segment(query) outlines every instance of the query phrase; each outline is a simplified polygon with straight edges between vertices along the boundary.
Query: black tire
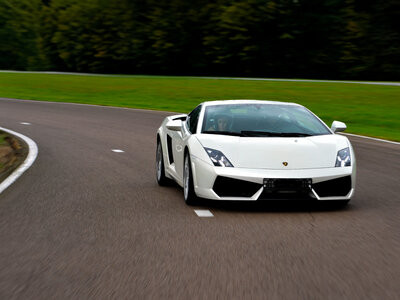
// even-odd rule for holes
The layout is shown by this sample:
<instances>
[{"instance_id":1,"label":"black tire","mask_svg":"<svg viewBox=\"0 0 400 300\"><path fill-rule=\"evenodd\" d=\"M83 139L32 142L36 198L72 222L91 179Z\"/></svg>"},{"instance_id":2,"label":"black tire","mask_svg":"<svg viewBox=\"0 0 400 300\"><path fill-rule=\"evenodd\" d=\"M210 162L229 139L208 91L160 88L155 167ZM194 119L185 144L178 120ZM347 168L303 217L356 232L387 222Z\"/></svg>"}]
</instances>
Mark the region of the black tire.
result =
<instances>
[{"instance_id":1,"label":"black tire","mask_svg":"<svg viewBox=\"0 0 400 300\"><path fill-rule=\"evenodd\" d=\"M165 175L165 167L163 157L163 152L161 143L158 139L157 143L156 158L156 175L157 183L161 186L165 186L169 184L169 180Z\"/></svg>"},{"instance_id":2,"label":"black tire","mask_svg":"<svg viewBox=\"0 0 400 300\"><path fill-rule=\"evenodd\" d=\"M350 201L350 199L348 200L339 200L335 201L338 203L336 203L338 207L346 207Z\"/></svg>"},{"instance_id":3,"label":"black tire","mask_svg":"<svg viewBox=\"0 0 400 300\"><path fill-rule=\"evenodd\" d=\"M340 209L345 208L348 204L350 200L327 200L323 201L320 201L325 204L330 208L336 209Z\"/></svg>"},{"instance_id":4,"label":"black tire","mask_svg":"<svg viewBox=\"0 0 400 300\"><path fill-rule=\"evenodd\" d=\"M195 193L193 182L192 170L191 166L190 155L189 153L186 153L184 159L183 183L184 195L184 199L186 204L189 205L195 205L197 202L198 198L196 194Z\"/></svg>"}]
</instances>

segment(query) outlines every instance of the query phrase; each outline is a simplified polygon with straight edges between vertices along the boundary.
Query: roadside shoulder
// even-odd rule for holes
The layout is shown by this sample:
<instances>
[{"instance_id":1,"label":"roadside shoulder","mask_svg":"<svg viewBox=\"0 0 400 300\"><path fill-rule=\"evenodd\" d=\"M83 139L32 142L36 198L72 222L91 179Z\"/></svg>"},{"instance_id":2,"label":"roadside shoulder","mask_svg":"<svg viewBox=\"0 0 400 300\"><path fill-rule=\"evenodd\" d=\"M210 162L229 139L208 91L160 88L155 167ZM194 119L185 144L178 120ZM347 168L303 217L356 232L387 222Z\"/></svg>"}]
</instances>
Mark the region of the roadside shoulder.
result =
<instances>
[{"instance_id":1,"label":"roadside shoulder","mask_svg":"<svg viewBox=\"0 0 400 300\"><path fill-rule=\"evenodd\" d=\"M24 173L34 162L37 156L38 150L35 142L29 138L23 135L5 128L0 127L0 194Z\"/></svg>"},{"instance_id":2,"label":"roadside shoulder","mask_svg":"<svg viewBox=\"0 0 400 300\"><path fill-rule=\"evenodd\" d=\"M29 149L28 145L22 140L6 132L0 130L0 183L6 178L16 169L21 165L27 156Z\"/></svg>"}]
</instances>

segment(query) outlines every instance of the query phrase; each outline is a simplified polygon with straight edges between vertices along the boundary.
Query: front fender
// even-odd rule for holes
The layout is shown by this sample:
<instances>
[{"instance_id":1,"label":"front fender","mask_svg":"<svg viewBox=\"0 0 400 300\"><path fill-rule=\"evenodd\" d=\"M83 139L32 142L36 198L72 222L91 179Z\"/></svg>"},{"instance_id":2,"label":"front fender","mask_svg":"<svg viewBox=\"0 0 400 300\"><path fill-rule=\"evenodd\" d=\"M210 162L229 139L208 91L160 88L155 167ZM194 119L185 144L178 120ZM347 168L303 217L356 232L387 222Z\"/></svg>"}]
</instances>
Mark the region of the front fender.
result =
<instances>
[{"instance_id":1,"label":"front fender","mask_svg":"<svg viewBox=\"0 0 400 300\"><path fill-rule=\"evenodd\" d=\"M209 157L204 148L200 142L197 138L196 135L193 135L188 139L187 144L187 150L190 154L191 166L192 168L193 182L195 189L197 189L199 185L199 181L198 175L199 177L199 171L197 167L199 163L208 165L213 168L213 165Z\"/></svg>"}]
</instances>

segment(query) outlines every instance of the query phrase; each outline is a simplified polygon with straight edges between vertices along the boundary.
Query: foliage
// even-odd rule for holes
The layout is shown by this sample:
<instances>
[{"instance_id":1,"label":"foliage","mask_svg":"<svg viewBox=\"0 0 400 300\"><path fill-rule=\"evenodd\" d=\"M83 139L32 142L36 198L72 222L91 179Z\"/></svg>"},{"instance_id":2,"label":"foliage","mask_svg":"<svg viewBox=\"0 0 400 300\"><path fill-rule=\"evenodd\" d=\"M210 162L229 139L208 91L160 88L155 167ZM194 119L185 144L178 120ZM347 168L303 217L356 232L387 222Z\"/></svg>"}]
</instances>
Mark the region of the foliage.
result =
<instances>
[{"instance_id":1,"label":"foliage","mask_svg":"<svg viewBox=\"0 0 400 300\"><path fill-rule=\"evenodd\" d=\"M5 137L6 139L6 134L4 134L4 133L0 131L0 146L6 145L7 143Z\"/></svg>"},{"instance_id":2,"label":"foliage","mask_svg":"<svg viewBox=\"0 0 400 300\"><path fill-rule=\"evenodd\" d=\"M5 69L15 69L26 70L40 68L40 60L38 50L38 36L39 24L38 13L41 8L41 2L38 0L0 0L0 38L1 42L0 49L0 68Z\"/></svg>"},{"instance_id":3,"label":"foliage","mask_svg":"<svg viewBox=\"0 0 400 300\"><path fill-rule=\"evenodd\" d=\"M349 79L400 80L400 5L398 0L239 0L85 0L0 0L0 69L43 70L59 70L89 72L137 74L204 75L226 75L235 76Z\"/></svg>"}]
</instances>

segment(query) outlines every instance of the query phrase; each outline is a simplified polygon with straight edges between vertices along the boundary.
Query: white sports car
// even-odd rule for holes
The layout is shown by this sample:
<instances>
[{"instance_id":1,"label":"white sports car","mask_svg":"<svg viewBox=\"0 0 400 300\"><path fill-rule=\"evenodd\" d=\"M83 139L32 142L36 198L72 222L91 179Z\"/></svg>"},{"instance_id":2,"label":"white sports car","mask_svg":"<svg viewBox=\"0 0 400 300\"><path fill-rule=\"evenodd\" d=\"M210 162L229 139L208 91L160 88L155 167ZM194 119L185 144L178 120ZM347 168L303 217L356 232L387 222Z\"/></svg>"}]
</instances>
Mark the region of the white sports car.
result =
<instances>
[{"instance_id":1,"label":"white sports car","mask_svg":"<svg viewBox=\"0 0 400 300\"><path fill-rule=\"evenodd\" d=\"M172 116L165 118L157 132L156 171L158 184L165 185L171 178L183 187L185 203L194 204L200 198L219 200L278 200L296 199L319 200L334 200L344 205L353 197L355 188L356 162L353 149L346 136L334 134L346 129L346 124L334 120L330 128L309 110L299 104L270 101L244 100L206 101L197 106L191 113Z\"/></svg>"}]
</instances>

